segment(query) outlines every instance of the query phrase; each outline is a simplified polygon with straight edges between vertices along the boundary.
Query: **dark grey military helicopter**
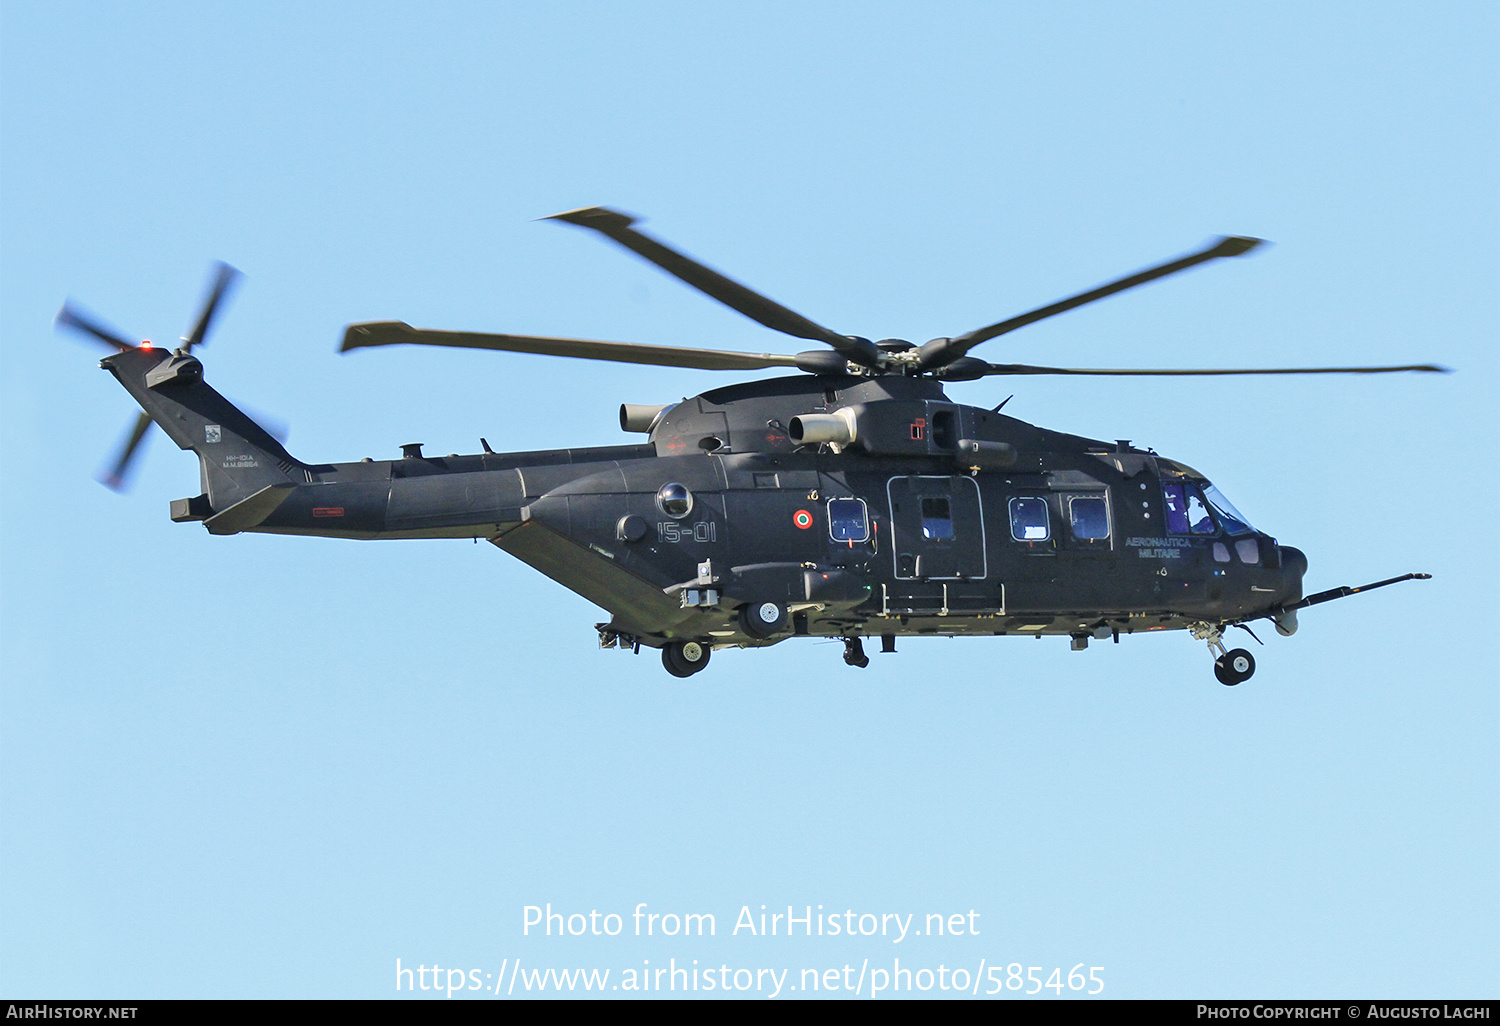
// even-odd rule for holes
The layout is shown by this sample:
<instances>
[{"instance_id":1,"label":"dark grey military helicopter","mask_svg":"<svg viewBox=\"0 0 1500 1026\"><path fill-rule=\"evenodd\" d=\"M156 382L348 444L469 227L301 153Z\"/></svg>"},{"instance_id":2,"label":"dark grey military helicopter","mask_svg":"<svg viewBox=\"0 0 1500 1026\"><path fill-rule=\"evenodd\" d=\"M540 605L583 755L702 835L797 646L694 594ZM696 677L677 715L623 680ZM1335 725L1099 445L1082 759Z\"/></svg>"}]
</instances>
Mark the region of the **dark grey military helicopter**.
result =
<instances>
[{"instance_id":1,"label":"dark grey military helicopter","mask_svg":"<svg viewBox=\"0 0 1500 1026\"><path fill-rule=\"evenodd\" d=\"M843 640L846 663L867 666L862 639L877 635L889 653L899 636L1067 635L1076 649L1126 633L1182 629L1208 644L1220 682L1237 685L1255 672L1251 652L1225 649L1225 630L1265 618L1291 636L1302 608L1428 574L1409 575L1302 596L1306 556L1256 529L1198 471L1148 450L1061 433L948 399L944 384L1000 375L1196 375L1442 372L1435 366L1179 370L1080 369L989 363L968 354L981 343L1056 314L1214 259L1247 254L1261 240L1227 236L1196 252L986 327L924 344L846 336L815 323L632 228L635 219L613 210L587 207L555 218L594 230L766 327L829 347L795 355L757 354L563 338L419 330L397 321L350 325L342 350L402 343L478 348L708 370L793 369L799 373L723 387L668 406L622 405L621 427L648 436L643 444L507 453L434 456L408 444L399 460L310 465L294 458L264 429L205 383L196 347L238 273L221 264L195 326L174 351L128 341L70 305L57 319L117 349L101 362L144 408L106 482L118 486L151 421L200 459L201 494L170 503L173 521L202 521L211 534L254 532L351 538L484 538L610 612L597 627L600 647L659 648L667 671L684 678L705 668L714 649L757 647L806 636Z\"/></svg>"}]
</instances>

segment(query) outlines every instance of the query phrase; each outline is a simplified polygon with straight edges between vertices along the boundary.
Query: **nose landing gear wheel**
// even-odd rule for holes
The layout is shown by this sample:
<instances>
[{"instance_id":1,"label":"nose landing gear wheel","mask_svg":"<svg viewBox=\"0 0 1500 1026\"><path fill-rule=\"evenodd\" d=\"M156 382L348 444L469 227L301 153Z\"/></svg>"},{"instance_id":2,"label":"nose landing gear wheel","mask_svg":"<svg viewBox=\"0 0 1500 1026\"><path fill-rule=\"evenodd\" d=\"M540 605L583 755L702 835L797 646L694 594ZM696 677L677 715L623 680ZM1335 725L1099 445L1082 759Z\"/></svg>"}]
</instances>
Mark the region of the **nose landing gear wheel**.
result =
<instances>
[{"instance_id":1,"label":"nose landing gear wheel","mask_svg":"<svg viewBox=\"0 0 1500 1026\"><path fill-rule=\"evenodd\" d=\"M711 650L708 646L696 641L675 641L666 645L662 650L662 658L664 666L671 675L681 678L689 677L705 668L709 661Z\"/></svg>"},{"instance_id":2,"label":"nose landing gear wheel","mask_svg":"<svg viewBox=\"0 0 1500 1026\"><path fill-rule=\"evenodd\" d=\"M1251 653L1244 649L1235 649L1216 659L1214 665L1214 672L1217 679L1226 686L1234 686L1247 680L1254 674L1255 662Z\"/></svg>"}]
</instances>

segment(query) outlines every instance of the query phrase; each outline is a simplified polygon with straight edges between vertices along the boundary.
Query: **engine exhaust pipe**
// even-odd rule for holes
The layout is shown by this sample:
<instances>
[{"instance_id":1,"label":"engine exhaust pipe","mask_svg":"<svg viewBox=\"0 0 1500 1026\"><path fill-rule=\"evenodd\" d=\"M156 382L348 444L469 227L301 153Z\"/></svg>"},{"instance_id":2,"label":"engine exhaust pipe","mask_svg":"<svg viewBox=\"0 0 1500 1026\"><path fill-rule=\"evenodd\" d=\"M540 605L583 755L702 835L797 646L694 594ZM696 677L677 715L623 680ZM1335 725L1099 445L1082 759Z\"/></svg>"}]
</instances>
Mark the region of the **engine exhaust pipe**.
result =
<instances>
[{"instance_id":1,"label":"engine exhaust pipe","mask_svg":"<svg viewBox=\"0 0 1500 1026\"><path fill-rule=\"evenodd\" d=\"M809 414L793 417L788 424L788 436L796 444L826 444L848 445L858 440L857 417L853 408L844 407L831 414Z\"/></svg>"},{"instance_id":2,"label":"engine exhaust pipe","mask_svg":"<svg viewBox=\"0 0 1500 1026\"><path fill-rule=\"evenodd\" d=\"M651 405L621 404L619 414L621 429L628 432L646 433L650 432L664 411L668 409L668 405Z\"/></svg>"}]
</instances>

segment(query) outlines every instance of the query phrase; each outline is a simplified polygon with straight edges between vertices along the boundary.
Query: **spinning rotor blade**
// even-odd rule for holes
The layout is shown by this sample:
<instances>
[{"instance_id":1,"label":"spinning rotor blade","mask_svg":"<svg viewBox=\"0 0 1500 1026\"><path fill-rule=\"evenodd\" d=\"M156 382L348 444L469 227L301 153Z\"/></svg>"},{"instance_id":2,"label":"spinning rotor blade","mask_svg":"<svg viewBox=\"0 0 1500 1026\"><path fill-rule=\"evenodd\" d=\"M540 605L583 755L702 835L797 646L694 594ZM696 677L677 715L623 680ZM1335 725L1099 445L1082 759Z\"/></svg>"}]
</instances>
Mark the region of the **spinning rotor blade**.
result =
<instances>
[{"instance_id":1,"label":"spinning rotor blade","mask_svg":"<svg viewBox=\"0 0 1500 1026\"><path fill-rule=\"evenodd\" d=\"M839 334L824 327L644 234L633 229L634 217L607 208L595 207L568 211L545 219L555 219L597 231L711 297L765 326L793 336L826 343L853 362L869 367L880 366L880 352L869 341Z\"/></svg>"},{"instance_id":2,"label":"spinning rotor blade","mask_svg":"<svg viewBox=\"0 0 1500 1026\"><path fill-rule=\"evenodd\" d=\"M262 411L254 411L246 409L242 404L236 404L269 435L277 442L285 445L289 438L290 428L287 422L278 418L267 415Z\"/></svg>"},{"instance_id":3,"label":"spinning rotor blade","mask_svg":"<svg viewBox=\"0 0 1500 1026\"><path fill-rule=\"evenodd\" d=\"M239 271L221 262L215 265L212 279L195 324L190 333L182 339L184 353L203 342L222 300L240 275ZM55 319L55 324L87 334L122 353L152 348L151 343L144 341L137 345L127 340L69 303L65 303ZM100 482L117 491L123 488L131 464L153 421L143 411L138 416L108 471L100 476Z\"/></svg>"},{"instance_id":4,"label":"spinning rotor blade","mask_svg":"<svg viewBox=\"0 0 1500 1026\"><path fill-rule=\"evenodd\" d=\"M1366 367L1251 369L1080 369L1047 367L1016 364L989 364L983 376L1014 375L1102 375L1125 376L1204 376L1294 374L1364 374L1402 372L1420 372L1451 373L1449 368L1433 365L1380 366Z\"/></svg>"},{"instance_id":5,"label":"spinning rotor blade","mask_svg":"<svg viewBox=\"0 0 1500 1026\"><path fill-rule=\"evenodd\" d=\"M117 492L123 489L129 466L139 446L153 422L143 411L137 418L119 453L108 472L100 476L99 481Z\"/></svg>"},{"instance_id":6,"label":"spinning rotor blade","mask_svg":"<svg viewBox=\"0 0 1500 1026\"><path fill-rule=\"evenodd\" d=\"M629 363L713 370L750 370L781 366L796 366L796 357L776 354L762 354L580 339L414 329L402 321L352 324L348 327L340 351L346 352L357 348L405 343L518 352Z\"/></svg>"},{"instance_id":7,"label":"spinning rotor blade","mask_svg":"<svg viewBox=\"0 0 1500 1026\"><path fill-rule=\"evenodd\" d=\"M1057 302L950 339L937 339L922 346L919 367L924 370L933 369L962 357L976 345L1016 329L1122 291L1178 272L1215 258L1241 256L1261 244L1263 240L1246 237L1221 237L1212 244L1197 252L1147 269Z\"/></svg>"},{"instance_id":8,"label":"spinning rotor blade","mask_svg":"<svg viewBox=\"0 0 1500 1026\"><path fill-rule=\"evenodd\" d=\"M54 322L56 326L69 328L88 334L121 352L136 348L135 344L124 340L119 334L104 327L68 302L62 308L57 315Z\"/></svg>"},{"instance_id":9,"label":"spinning rotor blade","mask_svg":"<svg viewBox=\"0 0 1500 1026\"><path fill-rule=\"evenodd\" d=\"M215 265L215 274L209 291L205 298L197 323L188 336L184 337L184 351L190 351L194 346L202 343L219 305L226 293L241 275L236 269L225 263L220 262Z\"/></svg>"}]
</instances>

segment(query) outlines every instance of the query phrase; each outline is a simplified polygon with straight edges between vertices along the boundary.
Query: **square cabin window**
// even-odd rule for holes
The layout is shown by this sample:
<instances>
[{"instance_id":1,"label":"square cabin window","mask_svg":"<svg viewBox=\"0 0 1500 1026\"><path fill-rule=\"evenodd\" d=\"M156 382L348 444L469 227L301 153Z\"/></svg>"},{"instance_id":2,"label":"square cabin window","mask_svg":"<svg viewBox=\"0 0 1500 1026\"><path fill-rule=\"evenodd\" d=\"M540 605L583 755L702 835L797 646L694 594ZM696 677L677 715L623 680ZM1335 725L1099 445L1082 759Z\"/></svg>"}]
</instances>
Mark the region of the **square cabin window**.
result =
<instances>
[{"instance_id":1,"label":"square cabin window","mask_svg":"<svg viewBox=\"0 0 1500 1026\"><path fill-rule=\"evenodd\" d=\"M869 527L866 506L863 500L855 498L835 498L828 501L828 518L830 537L835 541L861 543L869 540Z\"/></svg>"},{"instance_id":2,"label":"square cabin window","mask_svg":"<svg viewBox=\"0 0 1500 1026\"><path fill-rule=\"evenodd\" d=\"M953 523L950 502L948 496L923 496L920 501L923 538L930 540L949 540L953 538Z\"/></svg>"},{"instance_id":3,"label":"square cabin window","mask_svg":"<svg viewBox=\"0 0 1500 1026\"><path fill-rule=\"evenodd\" d=\"M1017 497L1010 500L1011 533L1014 539L1020 541L1035 542L1048 540L1050 536L1049 520L1046 500L1041 498L1027 498Z\"/></svg>"},{"instance_id":4,"label":"square cabin window","mask_svg":"<svg viewBox=\"0 0 1500 1026\"><path fill-rule=\"evenodd\" d=\"M1069 510L1071 526L1074 537L1081 540L1100 540L1109 538L1109 519L1106 499L1102 496L1074 496L1069 499Z\"/></svg>"}]
</instances>

